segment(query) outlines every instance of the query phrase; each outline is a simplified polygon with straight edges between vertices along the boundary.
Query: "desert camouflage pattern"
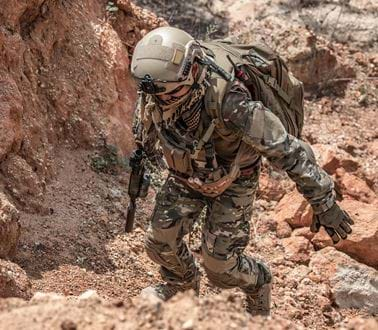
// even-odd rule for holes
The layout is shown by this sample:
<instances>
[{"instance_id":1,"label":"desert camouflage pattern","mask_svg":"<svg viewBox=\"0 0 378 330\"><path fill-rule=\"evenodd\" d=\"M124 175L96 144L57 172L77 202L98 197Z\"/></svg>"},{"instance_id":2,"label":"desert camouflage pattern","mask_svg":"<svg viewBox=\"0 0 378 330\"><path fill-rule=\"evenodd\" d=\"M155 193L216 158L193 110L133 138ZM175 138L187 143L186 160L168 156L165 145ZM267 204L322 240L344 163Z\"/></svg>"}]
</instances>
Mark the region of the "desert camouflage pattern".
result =
<instances>
[{"instance_id":1,"label":"desert camouflage pattern","mask_svg":"<svg viewBox=\"0 0 378 330\"><path fill-rule=\"evenodd\" d=\"M224 288L240 287L247 292L271 280L270 270L265 265L244 254L244 250L249 241L250 223L253 201L258 183L259 165L254 172L245 177L239 177L219 197L207 197L192 189L176 177L181 175L174 168L170 168L170 174L164 186L157 196L156 203L146 240L146 250L151 259L161 266L161 274L165 282L193 286L193 281L198 280L198 268L192 254L184 241L184 237L189 233L204 207L207 206L206 220L203 228L202 249L203 264L209 279L218 286ZM295 182L299 190L315 208L320 207L333 198L333 180L316 164L313 152L308 144L288 134L279 119L268 109L259 102L251 100L249 92L238 83L225 95L222 112L223 129L214 131L213 140L218 163L227 168L231 162L242 142L247 146L244 164L249 165L254 163L264 156L276 167L286 171ZM137 139L149 153L159 139L159 135L155 134L156 123L151 123L151 116L142 106L136 113L136 127ZM201 167L192 166L197 173L202 171ZM202 124L194 134L199 134Z\"/></svg>"},{"instance_id":2,"label":"desert camouflage pattern","mask_svg":"<svg viewBox=\"0 0 378 330\"><path fill-rule=\"evenodd\" d=\"M238 85L226 95L224 102L223 115L224 122L228 128L241 137L242 141L249 145L261 155L267 158L272 165L287 172L289 176L296 184L297 188L315 209L329 202L330 199L334 199L333 191L334 185L333 181L329 175L317 165L314 154L310 146L302 140L288 134L280 120L268 109L260 102L251 100L248 91L241 89Z\"/></svg>"},{"instance_id":3,"label":"desert camouflage pattern","mask_svg":"<svg viewBox=\"0 0 378 330\"><path fill-rule=\"evenodd\" d=\"M250 225L253 201L257 186L259 170L252 176L238 178L221 196L214 198L207 198L186 186L179 180L173 176L169 176L162 189L157 196L156 203L146 241L146 249L150 258L161 266L160 272L164 280L168 283L192 286L193 281L198 280L198 267L190 250L184 241L184 236L189 233L204 207L207 206L207 213L203 229L201 251L202 249L203 265L209 279L218 286L224 288L240 287L245 290L255 288L257 284L263 284L270 275L267 267L242 253L249 241Z\"/></svg>"}]
</instances>

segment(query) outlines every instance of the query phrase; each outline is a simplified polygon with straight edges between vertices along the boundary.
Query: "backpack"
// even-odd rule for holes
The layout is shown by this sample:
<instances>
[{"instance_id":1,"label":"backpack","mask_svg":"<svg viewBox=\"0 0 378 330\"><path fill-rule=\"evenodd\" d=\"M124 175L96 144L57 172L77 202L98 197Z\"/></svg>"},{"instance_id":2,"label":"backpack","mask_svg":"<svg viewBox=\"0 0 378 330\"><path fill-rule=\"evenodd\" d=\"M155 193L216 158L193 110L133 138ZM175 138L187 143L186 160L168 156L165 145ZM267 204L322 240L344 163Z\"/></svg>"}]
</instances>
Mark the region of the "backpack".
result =
<instances>
[{"instance_id":1,"label":"backpack","mask_svg":"<svg viewBox=\"0 0 378 330\"><path fill-rule=\"evenodd\" d=\"M217 40L209 42L201 42L200 44L204 51L214 62L215 67L218 66L217 74L211 76L210 86L205 96L205 104L206 110L212 118L221 118L221 111L223 98L232 84L233 80L231 77L241 80L250 92L253 100L262 102L264 106L272 111L280 120L290 135L300 138L303 126L304 118L303 98L304 94L303 83L295 78L289 71L287 66L280 56L266 45L261 43L255 43L247 45L233 43L227 40Z\"/></svg>"}]
</instances>

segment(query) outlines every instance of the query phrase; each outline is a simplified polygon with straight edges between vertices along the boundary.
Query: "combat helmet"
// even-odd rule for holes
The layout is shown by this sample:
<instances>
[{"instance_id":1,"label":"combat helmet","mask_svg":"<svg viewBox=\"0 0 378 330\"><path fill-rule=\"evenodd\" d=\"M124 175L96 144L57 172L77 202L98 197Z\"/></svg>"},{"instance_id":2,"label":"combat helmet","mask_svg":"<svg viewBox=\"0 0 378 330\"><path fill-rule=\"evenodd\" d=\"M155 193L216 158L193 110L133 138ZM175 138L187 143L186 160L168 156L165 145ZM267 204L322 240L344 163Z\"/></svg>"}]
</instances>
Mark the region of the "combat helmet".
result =
<instances>
[{"instance_id":1,"label":"combat helmet","mask_svg":"<svg viewBox=\"0 0 378 330\"><path fill-rule=\"evenodd\" d=\"M175 90L179 90L182 86L193 86L197 80L193 75L192 66L196 59L203 56L203 52L198 42L188 33L180 29L166 26L155 29L146 34L136 45L132 59L131 66L131 73L138 83L139 88L144 92L155 96L163 94L174 93ZM177 106L182 103L185 99L181 99L172 104L168 107ZM189 97L186 94L184 98Z\"/></svg>"}]
</instances>

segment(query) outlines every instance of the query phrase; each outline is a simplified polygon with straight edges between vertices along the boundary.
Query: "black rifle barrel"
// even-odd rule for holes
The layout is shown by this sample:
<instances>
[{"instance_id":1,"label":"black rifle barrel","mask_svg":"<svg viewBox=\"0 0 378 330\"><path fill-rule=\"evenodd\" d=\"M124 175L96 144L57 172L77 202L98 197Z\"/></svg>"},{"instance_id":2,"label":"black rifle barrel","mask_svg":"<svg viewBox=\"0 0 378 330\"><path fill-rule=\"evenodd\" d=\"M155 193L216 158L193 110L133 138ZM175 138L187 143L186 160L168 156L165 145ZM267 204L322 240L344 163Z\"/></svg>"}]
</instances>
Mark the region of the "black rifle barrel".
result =
<instances>
[{"instance_id":1,"label":"black rifle barrel","mask_svg":"<svg viewBox=\"0 0 378 330\"><path fill-rule=\"evenodd\" d=\"M135 216L135 212L136 204L135 199L130 199L130 201L128 205L126 218L125 227L125 232L127 233L131 233L133 230Z\"/></svg>"},{"instance_id":2,"label":"black rifle barrel","mask_svg":"<svg viewBox=\"0 0 378 330\"><path fill-rule=\"evenodd\" d=\"M130 163L131 171L129 179L128 193L130 200L127 209L126 219L125 226L125 232L128 233L132 232L133 230L135 216L136 204L136 198L138 198L140 194L141 185L143 181L144 169L143 158L144 154L142 149L136 149L130 158Z\"/></svg>"}]
</instances>

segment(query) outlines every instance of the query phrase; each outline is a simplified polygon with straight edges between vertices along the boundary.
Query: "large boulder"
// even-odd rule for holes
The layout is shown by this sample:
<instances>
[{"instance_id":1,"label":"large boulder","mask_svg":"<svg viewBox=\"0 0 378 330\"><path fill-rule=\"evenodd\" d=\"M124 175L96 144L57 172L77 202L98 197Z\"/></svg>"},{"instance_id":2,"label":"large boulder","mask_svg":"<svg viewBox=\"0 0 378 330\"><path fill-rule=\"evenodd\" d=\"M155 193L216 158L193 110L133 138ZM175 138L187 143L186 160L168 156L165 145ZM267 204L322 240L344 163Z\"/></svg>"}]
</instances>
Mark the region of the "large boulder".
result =
<instances>
[{"instance_id":1,"label":"large boulder","mask_svg":"<svg viewBox=\"0 0 378 330\"><path fill-rule=\"evenodd\" d=\"M20 229L19 214L16 208L10 203L5 194L0 191L0 258L6 258L14 255L19 240L20 234Z\"/></svg>"},{"instance_id":2,"label":"large boulder","mask_svg":"<svg viewBox=\"0 0 378 330\"><path fill-rule=\"evenodd\" d=\"M346 240L342 240L334 246L335 248L349 255L359 261L374 267L378 267L378 223L377 219L378 209L377 205L368 204L352 200L345 200L340 203L340 205L353 219L355 223L352 227L353 232L348 237ZM319 249L328 246L332 246L332 241L322 228L320 232L315 235L312 241L315 247Z\"/></svg>"},{"instance_id":3,"label":"large boulder","mask_svg":"<svg viewBox=\"0 0 378 330\"><path fill-rule=\"evenodd\" d=\"M286 61L293 75L304 83L306 91L318 91L325 87L334 86L341 91L345 89L345 81L334 79L341 77L355 77L356 74L354 68L343 58L337 54L332 46L326 40L310 31L303 26L287 24L283 24L284 17L279 17L277 12L263 20L255 19L246 33L242 35L242 42L260 41L261 40L277 51Z\"/></svg>"},{"instance_id":4,"label":"large boulder","mask_svg":"<svg viewBox=\"0 0 378 330\"><path fill-rule=\"evenodd\" d=\"M313 254L310 261L309 266L312 272L309 277L319 282L326 282L330 287L333 299L338 306L342 308L353 308L366 309L371 313L378 313L378 271L373 268L369 267L354 260L343 253L331 247L328 247Z\"/></svg>"},{"instance_id":5,"label":"large boulder","mask_svg":"<svg viewBox=\"0 0 378 330\"><path fill-rule=\"evenodd\" d=\"M371 317L367 319L365 317L357 316L348 322L346 329L351 330L376 330L378 327L378 319Z\"/></svg>"},{"instance_id":6,"label":"large boulder","mask_svg":"<svg viewBox=\"0 0 378 330\"><path fill-rule=\"evenodd\" d=\"M26 274L25 271L16 264L12 263L12 262L0 259L0 298L17 297L27 299L31 298L31 283Z\"/></svg>"}]
</instances>

